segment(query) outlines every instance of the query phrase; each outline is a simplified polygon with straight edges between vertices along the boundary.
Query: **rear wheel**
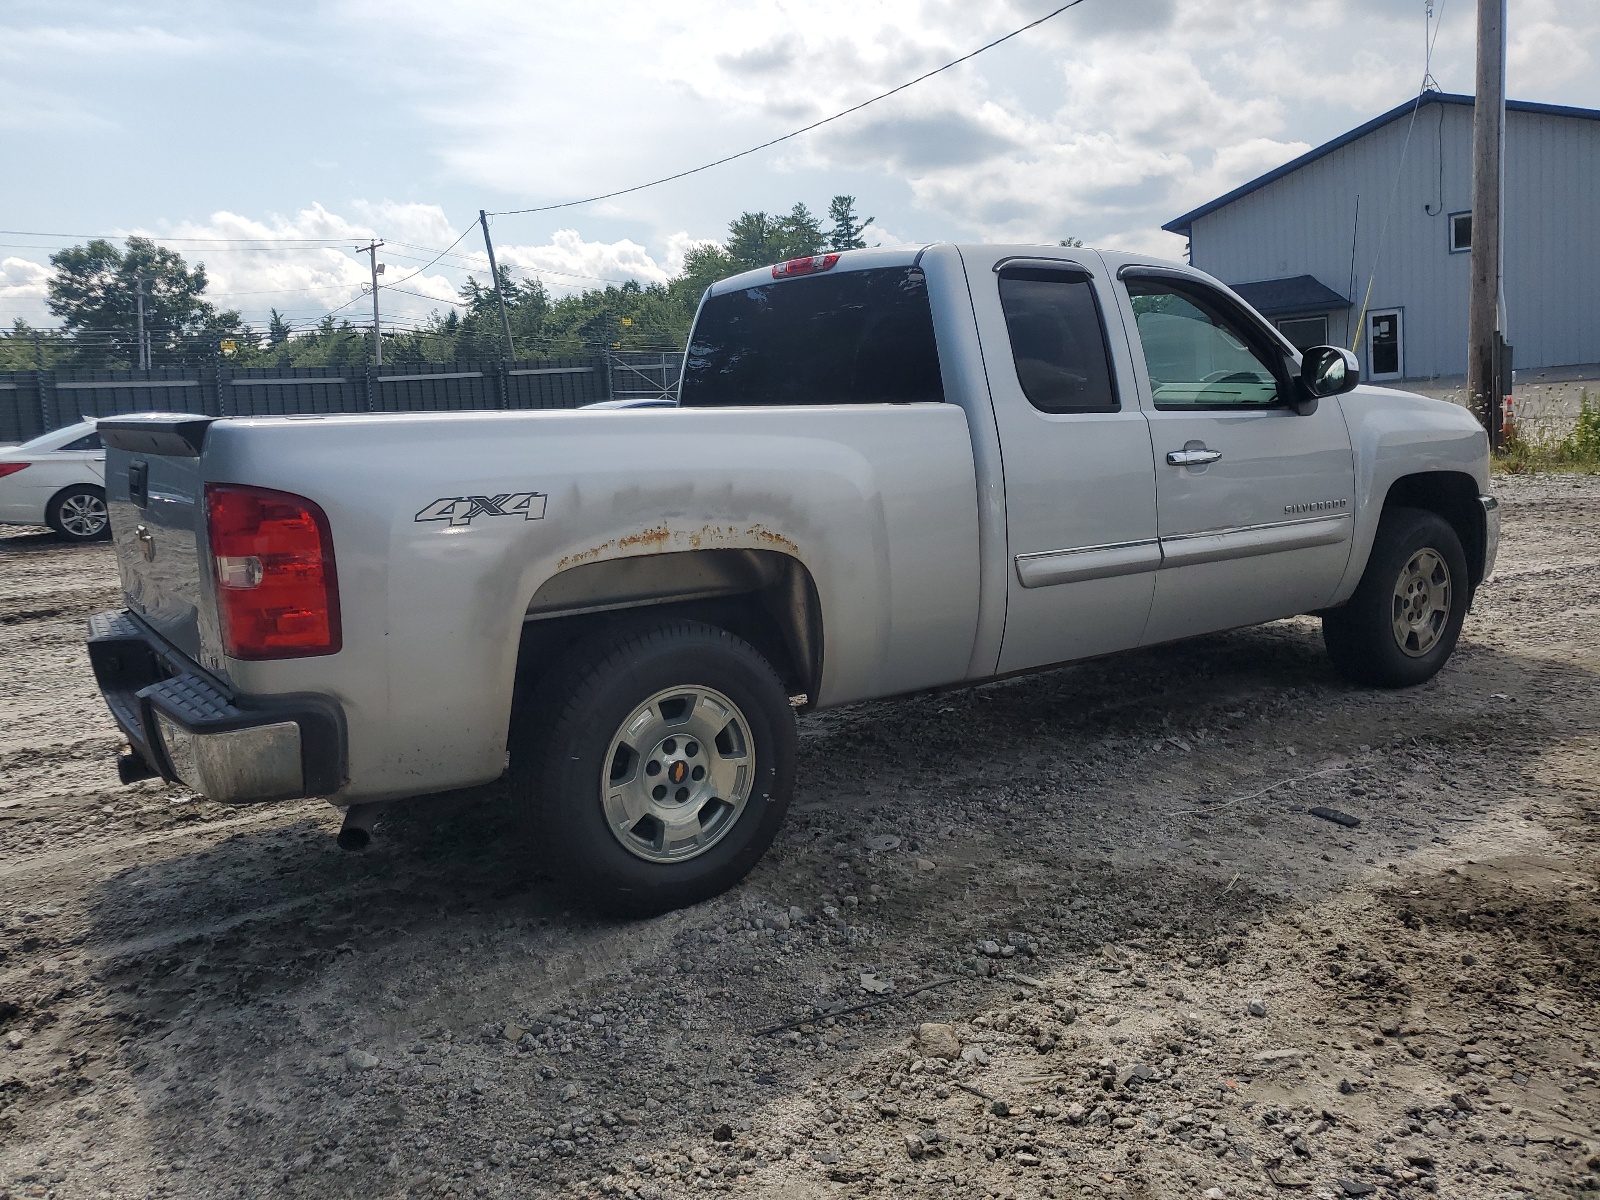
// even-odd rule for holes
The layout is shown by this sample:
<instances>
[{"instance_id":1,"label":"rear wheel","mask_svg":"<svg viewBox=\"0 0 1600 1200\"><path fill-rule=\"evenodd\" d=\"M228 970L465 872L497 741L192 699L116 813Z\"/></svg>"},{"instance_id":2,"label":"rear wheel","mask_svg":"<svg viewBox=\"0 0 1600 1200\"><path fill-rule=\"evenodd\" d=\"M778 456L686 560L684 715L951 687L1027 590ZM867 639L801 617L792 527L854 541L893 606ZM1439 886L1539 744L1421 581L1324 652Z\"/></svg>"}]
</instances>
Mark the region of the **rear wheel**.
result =
<instances>
[{"instance_id":1,"label":"rear wheel","mask_svg":"<svg viewBox=\"0 0 1600 1200\"><path fill-rule=\"evenodd\" d=\"M755 649L724 630L681 619L600 636L571 650L514 720L511 786L528 820L530 848L588 902L605 911L638 916L684 906L723 892L748 873L770 845L787 809L793 785L796 744L795 721L780 679Z\"/></svg>"},{"instance_id":2,"label":"rear wheel","mask_svg":"<svg viewBox=\"0 0 1600 1200\"><path fill-rule=\"evenodd\" d=\"M76 543L103 540L111 535L104 492L101 488L90 485L78 485L64 490L51 499L46 509L46 522L62 538Z\"/></svg>"},{"instance_id":3,"label":"rear wheel","mask_svg":"<svg viewBox=\"0 0 1600 1200\"><path fill-rule=\"evenodd\" d=\"M1358 682L1385 687L1404 687L1423 683L1438 672L1455 648L1470 597L1470 583L1464 551L1453 528L1437 514L1421 510L1394 507L1383 515L1363 578L1347 605L1323 616L1324 641L1331 658L1343 674Z\"/></svg>"}]
</instances>

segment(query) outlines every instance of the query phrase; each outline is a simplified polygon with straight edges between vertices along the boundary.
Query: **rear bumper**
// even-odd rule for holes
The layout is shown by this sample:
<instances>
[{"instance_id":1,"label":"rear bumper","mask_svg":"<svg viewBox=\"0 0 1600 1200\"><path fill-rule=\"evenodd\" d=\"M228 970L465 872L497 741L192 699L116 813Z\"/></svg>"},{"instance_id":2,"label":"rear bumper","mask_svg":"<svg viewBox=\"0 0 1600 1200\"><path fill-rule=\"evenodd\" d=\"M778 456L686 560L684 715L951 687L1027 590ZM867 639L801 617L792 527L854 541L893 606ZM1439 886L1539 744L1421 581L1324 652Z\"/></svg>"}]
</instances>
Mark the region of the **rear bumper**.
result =
<instances>
[{"instance_id":1,"label":"rear bumper","mask_svg":"<svg viewBox=\"0 0 1600 1200\"><path fill-rule=\"evenodd\" d=\"M155 773L223 803L243 803L309 796L328 796L338 791L346 777L344 717L338 705L324 696L299 695L252 698L231 696L124 610L97 614L89 622L88 652L102 696L137 756Z\"/></svg>"}]
</instances>

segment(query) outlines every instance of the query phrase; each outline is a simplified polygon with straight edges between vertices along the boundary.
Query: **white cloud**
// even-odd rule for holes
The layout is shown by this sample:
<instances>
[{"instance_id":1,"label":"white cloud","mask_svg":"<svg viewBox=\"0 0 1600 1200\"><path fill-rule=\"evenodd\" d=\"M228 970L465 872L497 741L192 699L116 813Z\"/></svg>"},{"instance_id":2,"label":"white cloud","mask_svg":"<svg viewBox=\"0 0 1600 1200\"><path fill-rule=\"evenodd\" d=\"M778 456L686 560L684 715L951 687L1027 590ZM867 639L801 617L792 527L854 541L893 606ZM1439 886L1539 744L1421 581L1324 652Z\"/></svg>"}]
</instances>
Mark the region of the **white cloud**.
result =
<instances>
[{"instance_id":1,"label":"white cloud","mask_svg":"<svg viewBox=\"0 0 1600 1200\"><path fill-rule=\"evenodd\" d=\"M0 310L9 316L19 316L33 324L40 324L48 317L44 302L51 270L42 264L17 257L0 258Z\"/></svg>"},{"instance_id":2,"label":"white cloud","mask_svg":"<svg viewBox=\"0 0 1600 1200\"><path fill-rule=\"evenodd\" d=\"M667 282L671 274L641 245L628 239L613 242L585 241L576 229L563 229L555 232L551 242L543 245L509 245L497 251L497 257L503 262L535 274L553 291L559 293L634 280L646 284Z\"/></svg>"}]
</instances>

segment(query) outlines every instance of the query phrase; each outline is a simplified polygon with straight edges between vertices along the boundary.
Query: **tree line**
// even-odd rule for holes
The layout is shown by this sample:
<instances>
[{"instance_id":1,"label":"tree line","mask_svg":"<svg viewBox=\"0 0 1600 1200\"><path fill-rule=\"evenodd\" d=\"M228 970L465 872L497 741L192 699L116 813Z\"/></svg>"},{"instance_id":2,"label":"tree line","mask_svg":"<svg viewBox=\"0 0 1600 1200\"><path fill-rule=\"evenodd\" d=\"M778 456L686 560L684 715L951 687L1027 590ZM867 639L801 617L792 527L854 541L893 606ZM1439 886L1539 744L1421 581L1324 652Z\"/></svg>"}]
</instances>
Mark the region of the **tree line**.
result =
<instances>
[{"instance_id":1,"label":"tree line","mask_svg":"<svg viewBox=\"0 0 1600 1200\"><path fill-rule=\"evenodd\" d=\"M152 366L361 366L372 358L370 325L330 314L309 330L297 330L274 308L264 330L249 325L236 310L220 309L204 298L209 282L203 262L190 267L180 254L143 237L129 237L122 248L100 239L53 253L46 305L61 325L54 329L35 328L18 318L9 331L0 331L0 370L133 367L140 358L135 332L142 300ZM730 222L725 240L691 249L678 276L662 284L622 283L555 298L537 277L519 281L503 266L498 274L518 358L568 357L603 350L678 350L684 346L700 297L712 282L739 272L796 257L865 247L864 233L874 219L858 217L855 197L840 195L832 198L825 221L800 202L787 213L744 212ZM397 364L501 359L505 340L495 288L470 276L458 291L459 303L442 314L435 311L415 330L384 334L384 361Z\"/></svg>"}]
</instances>

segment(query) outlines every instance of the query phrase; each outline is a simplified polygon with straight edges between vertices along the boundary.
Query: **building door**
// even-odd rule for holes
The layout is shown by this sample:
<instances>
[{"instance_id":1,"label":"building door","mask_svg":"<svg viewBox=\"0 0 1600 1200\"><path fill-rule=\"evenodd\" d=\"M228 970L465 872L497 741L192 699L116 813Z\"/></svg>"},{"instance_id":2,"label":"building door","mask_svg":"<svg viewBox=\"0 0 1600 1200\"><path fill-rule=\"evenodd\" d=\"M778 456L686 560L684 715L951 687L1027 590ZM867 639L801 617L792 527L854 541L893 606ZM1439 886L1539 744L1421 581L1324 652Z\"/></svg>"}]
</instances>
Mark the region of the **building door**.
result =
<instances>
[{"instance_id":1,"label":"building door","mask_svg":"<svg viewBox=\"0 0 1600 1200\"><path fill-rule=\"evenodd\" d=\"M1123 275L1153 402L1148 416L1154 450L1161 563L1144 641L1151 644L1312 611L1329 603L1345 570L1351 545L1354 478L1351 442L1337 401L1323 401L1307 416L1295 410L1289 358L1280 342L1246 310L1201 281L1124 267Z\"/></svg>"},{"instance_id":2,"label":"building door","mask_svg":"<svg viewBox=\"0 0 1600 1200\"><path fill-rule=\"evenodd\" d=\"M1404 376L1403 311L1399 309L1370 311L1367 318L1368 360L1367 378L1373 381L1399 379Z\"/></svg>"}]
</instances>

